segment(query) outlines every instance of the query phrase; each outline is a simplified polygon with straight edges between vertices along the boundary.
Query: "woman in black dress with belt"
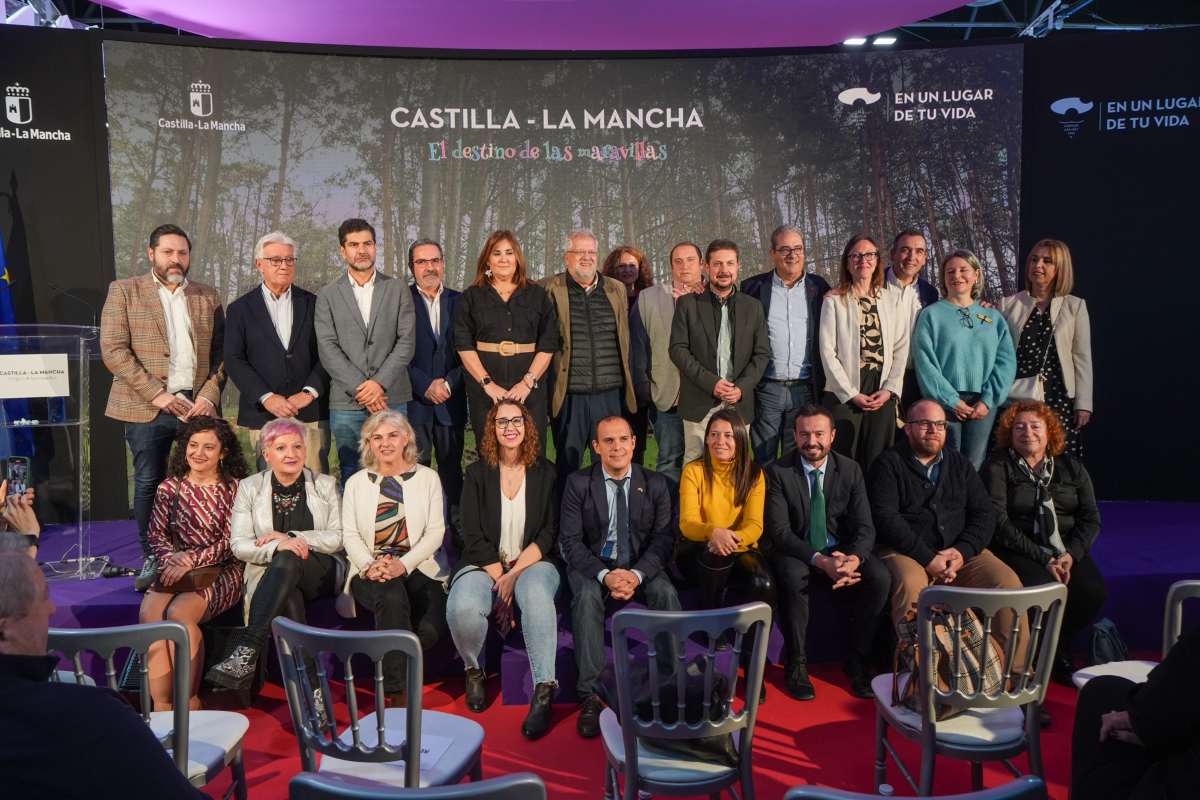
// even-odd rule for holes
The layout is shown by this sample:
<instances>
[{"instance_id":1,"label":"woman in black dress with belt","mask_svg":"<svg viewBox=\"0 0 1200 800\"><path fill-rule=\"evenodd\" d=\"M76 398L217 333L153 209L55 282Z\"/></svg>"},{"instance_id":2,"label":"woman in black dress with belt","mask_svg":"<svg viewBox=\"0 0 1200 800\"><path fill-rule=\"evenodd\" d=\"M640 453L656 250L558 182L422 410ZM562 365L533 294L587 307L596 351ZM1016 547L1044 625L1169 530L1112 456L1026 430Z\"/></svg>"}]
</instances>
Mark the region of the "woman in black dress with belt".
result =
<instances>
[{"instance_id":1,"label":"woman in black dress with belt","mask_svg":"<svg viewBox=\"0 0 1200 800\"><path fill-rule=\"evenodd\" d=\"M489 236L478 258L476 279L464 292L454 322L454 342L464 367L472 379L465 382L469 412L477 443L481 441L486 415L495 403L506 400L522 403L530 410L539 433L539 441L544 442L548 407L548 390L542 379L550 365L552 356L561 346L553 302L544 289L528 280L525 260L515 235L509 230L497 230Z\"/></svg>"}]
</instances>

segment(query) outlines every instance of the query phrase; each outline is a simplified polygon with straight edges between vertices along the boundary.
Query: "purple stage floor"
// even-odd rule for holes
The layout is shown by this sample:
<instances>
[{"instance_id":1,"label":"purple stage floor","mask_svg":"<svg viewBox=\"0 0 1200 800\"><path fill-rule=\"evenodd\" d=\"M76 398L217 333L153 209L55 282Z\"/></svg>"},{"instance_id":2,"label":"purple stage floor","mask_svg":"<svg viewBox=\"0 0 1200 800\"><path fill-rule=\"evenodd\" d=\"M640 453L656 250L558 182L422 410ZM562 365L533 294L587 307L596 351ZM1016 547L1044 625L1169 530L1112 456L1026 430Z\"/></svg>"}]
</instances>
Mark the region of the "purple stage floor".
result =
<instances>
[{"instance_id":1,"label":"purple stage floor","mask_svg":"<svg viewBox=\"0 0 1200 800\"><path fill-rule=\"evenodd\" d=\"M1131 650L1152 652L1160 650L1163 607L1167 589L1175 580L1200 577L1200 503L1123 503L1109 502L1100 504L1105 527L1092 553L1108 583L1108 601L1103 614L1114 620ZM56 627L96 627L136 623L141 596L134 592L131 577L85 581L65 580L51 582L51 595L57 607L50 623ZM91 523L92 555L109 555L112 562L138 568L141 560L133 521ZM514 634L490 667L502 671L505 703L528 703L528 664L519 634ZM43 534L40 558L44 561L61 557L75 541L72 531L50 528ZM564 688L573 689L574 667L569 631L560 632L558 665ZM810 634L810 655L815 661L833 656L814 645L822 631L833 632L837 628L818 618L822 605L816 602ZM313 624L338 624L337 616L314 614ZM1200 615L1193 608L1185 617L1185 624L1195 623ZM562 620L569 621L569 603L561 598ZM1087 643L1075 642L1077 651Z\"/></svg>"}]
</instances>

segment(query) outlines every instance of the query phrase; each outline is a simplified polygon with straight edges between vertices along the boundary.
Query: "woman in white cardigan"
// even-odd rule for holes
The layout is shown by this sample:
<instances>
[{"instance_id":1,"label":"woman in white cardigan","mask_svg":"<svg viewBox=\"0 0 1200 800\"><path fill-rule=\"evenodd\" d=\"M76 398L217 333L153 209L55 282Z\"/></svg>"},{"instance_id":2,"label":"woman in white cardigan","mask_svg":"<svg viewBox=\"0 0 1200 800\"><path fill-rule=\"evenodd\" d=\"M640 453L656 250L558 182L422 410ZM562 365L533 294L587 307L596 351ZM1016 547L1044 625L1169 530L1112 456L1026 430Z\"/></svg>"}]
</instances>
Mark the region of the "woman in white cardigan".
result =
<instances>
[{"instance_id":1,"label":"woman in white cardigan","mask_svg":"<svg viewBox=\"0 0 1200 800\"><path fill-rule=\"evenodd\" d=\"M334 555L341 550L341 506L336 479L304 468L307 456L304 425L292 419L275 419L263 426L259 448L269 468L240 481L235 499L231 523L231 551L244 563L244 611L246 628L234 641L229 655L210 669L206 680L223 688L242 689L251 685L258 660L268 641L271 621L279 614L304 623L306 602L339 593L345 571L344 562Z\"/></svg>"},{"instance_id":2,"label":"woman in white cardigan","mask_svg":"<svg viewBox=\"0 0 1200 800\"><path fill-rule=\"evenodd\" d=\"M345 483L342 512L343 545L349 562L347 587L357 602L374 614L376 628L415 631L426 651L446 632L446 586L449 576L448 561L442 548L445 531L442 488L436 471L419 464L415 434L405 415L386 409L369 416L360 433L360 462L364 467ZM394 652L384 658L384 689L390 705L404 705L404 657Z\"/></svg>"},{"instance_id":3,"label":"woman in white cardigan","mask_svg":"<svg viewBox=\"0 0 1200 800\"><path fill-rule=\"evenodd\" d=\"M826 381L823 403L832 412L835 427L834 450L856 460L866 470L877 456L892 444L896 429L897 411L909 349L909 313L898 307L899 294L884 290L884 269L878 245L870 237L856 236L848 242L842 254L840 285L826 294L822 306L818 344Z\"/></svg>"},{"instance_id":4,"label":"woman in white cardigan","mask_svg":"<svg viewBox=\"0 0 1200 800\"><path fill-rule=\"evenodd\" d=\"M1009 400L1042 400L1055 411L1067 433L1066 452L1077 458L1082 458L1081 430L1090 422L1093 409L1093 374L1089 314L1084 300L1071 294L1074 281L1072 259L1067 245L1059 240L1042 239L1031 249L1027 262L1026 289L1001 301L1001 310L1009 325L1017 350L1017 375Z\"/></svg>"}]
</instances>

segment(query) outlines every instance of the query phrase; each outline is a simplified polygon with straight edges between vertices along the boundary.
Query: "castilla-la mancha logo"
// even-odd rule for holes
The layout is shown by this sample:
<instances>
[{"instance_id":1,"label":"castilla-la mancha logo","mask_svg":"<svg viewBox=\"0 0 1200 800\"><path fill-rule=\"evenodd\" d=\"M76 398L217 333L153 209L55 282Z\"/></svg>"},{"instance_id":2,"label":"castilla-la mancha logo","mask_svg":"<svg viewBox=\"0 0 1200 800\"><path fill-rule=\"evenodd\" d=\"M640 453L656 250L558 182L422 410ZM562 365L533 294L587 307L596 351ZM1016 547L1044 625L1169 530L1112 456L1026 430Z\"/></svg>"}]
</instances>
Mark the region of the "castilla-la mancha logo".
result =
<instances>
[{"instance_id":1,"label":"castilla-la mancha logo","mask_svg":"<svg viewBox=\"0 0 1200 800\"><path fill-rule=\"evenodd\" d=\"M1073 96L1061 98L1051 103L1050 110L1059 117L1058 121L1068 138L1073 139L1084 121L1084 116L1093 109L1095 103L1083 101L1080 97Z\"/></svg>"},{"instance_id":2,"label":"castilla-la mancha logo","mask_svg":"<svg viewBox=\"0 0 1200 800\"><path fill-rule=\"evenodd\" d=\"M201 117L209 117L213 111L213 104L210 84L200 81L190 84L190 111L194 116Z\"/></svg>"},{"instance_id":3,"label":"castilla-la mancha logo","mask_svg":"<svg viewBox=\"0 0 1200 800\"><path fill-rule=\"evenodd\" d=\"M6 87L5 94L5 105L6 119L15 124L28 124L32 119L32 114L30 90L18 83Z\"/></svg>"}]
</instances>

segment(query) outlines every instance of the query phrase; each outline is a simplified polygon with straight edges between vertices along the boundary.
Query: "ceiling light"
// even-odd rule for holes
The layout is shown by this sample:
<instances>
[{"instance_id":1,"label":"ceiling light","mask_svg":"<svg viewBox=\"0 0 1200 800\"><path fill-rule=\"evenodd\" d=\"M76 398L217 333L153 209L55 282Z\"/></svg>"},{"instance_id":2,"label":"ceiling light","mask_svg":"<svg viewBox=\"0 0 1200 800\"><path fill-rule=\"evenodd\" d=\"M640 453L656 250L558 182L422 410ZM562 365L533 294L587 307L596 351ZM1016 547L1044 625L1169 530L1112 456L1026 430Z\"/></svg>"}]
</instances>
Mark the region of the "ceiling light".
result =
<instances>
[{"instance_id":1,"label":"ceiling light","mask_svg":"<svg viewBox=\"0 0 1200 800\"><path fill-rule=\"evenodd\" d=\"M872 44L875 46L889 46L894 45L897 41L897 37L893 35L886 35L882 36L878 36L874 38Z\"/></svg>"},{"instance_id":2,"label":"ceiling light","mask_svg":"<svg viewBox=\"0 0 1200 800\"><path fill-rule=\"evenodd\" d=\"M844 40L843 44L847 46L861 46L867 44L867 38L863 37L851 37Z\"/></svg>"}]
</instances>

